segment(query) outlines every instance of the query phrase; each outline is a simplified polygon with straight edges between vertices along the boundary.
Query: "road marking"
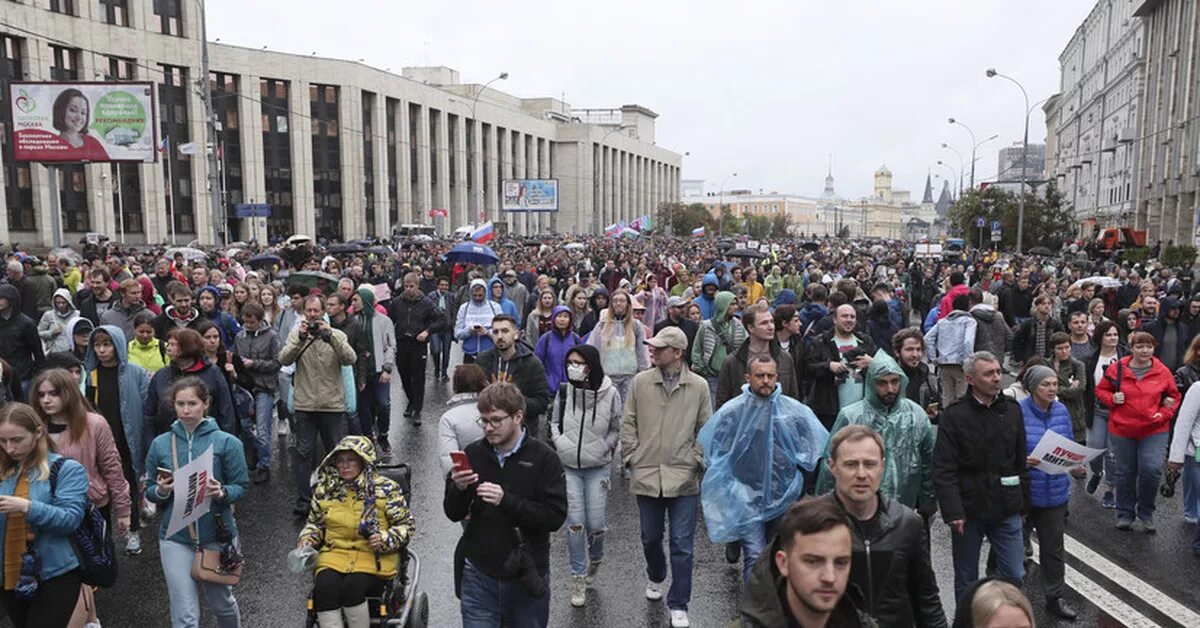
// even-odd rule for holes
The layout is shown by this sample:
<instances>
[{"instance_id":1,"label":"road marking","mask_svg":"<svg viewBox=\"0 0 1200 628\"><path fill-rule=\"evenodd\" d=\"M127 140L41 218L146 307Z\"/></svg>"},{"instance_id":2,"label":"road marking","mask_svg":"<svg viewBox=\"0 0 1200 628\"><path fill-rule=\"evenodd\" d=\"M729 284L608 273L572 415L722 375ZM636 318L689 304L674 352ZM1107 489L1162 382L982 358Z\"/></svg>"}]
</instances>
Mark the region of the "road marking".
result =
<instances>
[{"instance_id":1,"label":"road marking","mask_svg":"<svg viewBox=\"0 0 1200 628\"><path fill-rule=\"evenodd\" d=\"M1161 628L1161 626L1140 613L1125 602L1115 596L1070 566L1066 564L1064 581L1066 585L1077 592L1084 598L1099 608L1101 612L1105 613L1121 623L1128 628ZM1040 563L1040 550L1037 542L1032 542L1034 562Z\"/></svg>"},{"instance_id":2,"label":"road marking","mask_svg":"<svg viewBox=\"0 0 1200 628\"><path fill-rule=\"evenodd\" d=\"M1068 553L1102 574L1122 588L1138 597L1174 620L1185 626L1200 626L1200 615L1112 562L1070 536L1065 534L1065 548Z\"/></svg>"}]
</instances>

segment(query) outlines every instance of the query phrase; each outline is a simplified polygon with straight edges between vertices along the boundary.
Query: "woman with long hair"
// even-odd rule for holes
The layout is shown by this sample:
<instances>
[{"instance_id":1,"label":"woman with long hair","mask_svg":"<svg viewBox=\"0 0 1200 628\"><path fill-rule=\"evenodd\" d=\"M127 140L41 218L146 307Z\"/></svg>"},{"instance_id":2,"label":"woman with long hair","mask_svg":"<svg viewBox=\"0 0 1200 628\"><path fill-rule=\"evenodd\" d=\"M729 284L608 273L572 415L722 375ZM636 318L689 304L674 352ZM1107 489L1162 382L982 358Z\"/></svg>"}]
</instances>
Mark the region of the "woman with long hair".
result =
<instances>
[{"instance_id":1,"label":"woman with long hair","mask_svg":"<svg viewBox=\"0 0 1200 628\"><path fill-rule=\"evenodd\" d=\"M58 627L67 625L77 605L82 585L77 558L70 537L81 523L88 498L89 481L87 471L80 463L54 452L45 424L33 408L21 403L10 403L0 411L0 492L0 542L2 546L3 568L0 572L0 603L16 628ZM50 487L52 467L58 467L55 488ZM37 560L25 559L31 551L36 552Z\"/></svg>"},{"instance_id":2,"label":"woman with long hair","mask_svg":"<svg viewBox=\"0 0 1200 628\"><path fill-rule=\"evenodd\" d=\"M1129 353L1120 341L1120 333L1116 324L1112 320L1105 319L1096 325L1094 338L1097 344L1097 350L1085 364L1086 387L1084 396L1085 406L1085 415L1088 427L1087 447L1107 450L1104 454L1094 459L1089 463L1092 474L1086 486L1087 492L1093 495L1098 488L1102 479L1106 477L1105 490L1102 495L1102 505L1106 508L1111 509L1116 507L1112 478L1113 461L1112 452L1109 448L1108 429L1109 407L1096 401L1095 389L1098 382L1102 380L1109 366Z\"/></svg>"},{"instance_id":3,"label":"woman with long hair","mask_svg":"<svg viewBox=\"0 0 1200 628\"><path fill-rule=\"evenodd\" d=\"M479 413L475 403L479 394L488 384L487 376L477 364L463 364L456 367L452 379L452 396L447 403L447 409L439 419L439 458L443 474L449 474L453 466L450 455L451 451L463 451L467 445L482 438L484 434L477 421Z\"/></svg>"},{"instance_id":4,"label":"woman with long hair","mask_svg":"<svg viewBox=\"0 0 1200 628\"><path fill-rule=\"evenodd\" d=\"M1131 354L1109 366L1096 388L1096 399L1110 408L1108 424L1110 447L1114 457L1114 478L1118 530L1130 530L1136 516L1148 534L1156 531L1153 514L1168 443L1171 420L1179 406L1181 397L1172 374L1154 355L1156 344L1152 334L1137 330L1129 335Z\"/></svg>"},{"instance_id":5,"label":"woman with long hair","mask_svg":"<svg viewBox=\"0 0 1200 628\"><path fill-rule=\"evenodd\" d=\"M197 628L200 622L199 586L220 628L239 628L240 614L232 586L194 579L191 574L194 557L199 549L220 552L221 570L236 571L242 564L233 507L245 494L249 480L242 443L234 436L221 430L208 412L212 399L208 387L199 378L186 376L173 383L164 395L173 408L173 420L168 431L156 437L151 443L145 467L156 471L156 483L147 489L147 498L156 503L163 512L159 533L160 561L167 585L170 603L171 628ZM166 533L174 505L174 490L188 490L174 485L174 473L211 448L213 468L206 487L212 499L210 510L194 523L168 537Z\"/></svg>"},{"instance_id":6,"label":"woman with long hair","mask_svg":"<svg viewBox=\"0 0 1200 628\"><path fill-rule=\"evenodd\" d=\"M267 323L274 327L282 312L282 310L278 302L278 294L275 288L270 285L263 285L259 293L259 302L262 306L264 311L264 316Z\"/></svg>"},{"instance_id":7,"label":"woman with long hair","mask_svg":"<svg viewBox=\"0 0 1200 628\"><path fill-rule=\"evenodd\" d=\"M649 368L649 357L644 343L645 339L643 328L632 316L632 302L628 292L619 289L611 295L608 307L601 311L598 322L588 337L587 343L598 349L605 374L611 379L619 394L623 403L626 398L634 376L638 373Z\"/></svg>"},{"instance_id":8,"label":"woman with long hair","mask_svg":"<svg viewBox=\"0 0 1200 628\"><path fill-rule=\"evenodd\" d=\"M1095 329L1102 321L1109 320L1105 315L1106 309L1106 304L1102 298L1094 298L1089 301L1087 306L1088 322L1088 331L1090 336L1095 337Z\"/></svg>"},{"instance_id":9,"label":"woman with long hair","mask_svg":"<svg viewBox=\"0 0 1200 628\"><path fill-rule=\"evenodd\" d=\"M522 339L531 346L536 345L539 339L552 328L554 314L557 309L557 301L552 289L546 288L539 293L535 308L529 312L525 324Z\"/></svg>"},{"instance_id":10,"label":"woman with long hair","mask_svg":"<svg viewBox=\"0 0 1200 628\"><path fill-rule=\"evenodd\" d=\"M250 291L245 283L240 282L232 287L232 298L227 301L227 312L240 322L241 318L241 310L250 299Z\"/></svg>"},{"instance_id":11,"label":"woman with long hair","mask_svg":"<svg viewBox=\"0 0 1200 628\"><path fill-rule=\"evenodd\" d=\"M669 295L659 284L657 275L648 272L645 276L644 289L635 296L645 308L644 322L649 329L653 329L655 325L667 317L666 304Z\"/></svg>"},{"instance_id":12,"label":"woman with long hair","mask_svg":"<svg viewBox=\"0 0 1200 628\"><path fill-rule=\"evenodd\" d=\"M177 328L167 334L166 353L170 363L156 372L151 379L144 408L148 427L153 426L153 434L164 434L176 420L174 405L168 397L169 390L176 381L189 376L197 377L206 385L212 397L212 401L208 410L222 430L236 434L236 419L228 387L222 373L206 357L203 337L195 329Z\"/></svg>"},{"instance_id":13,"label":"woman with long hair","mask_svg":"<svg viewBox=\"0 0 1200 628\"><path fill-rule=\"evenodd\" d=\"M552 328L539 337L534 347L534 353L544 366L549 390L553 394L565 380L565 359L568 351L583 342L572 328L572 318L570 310L564 306L553 307Z\"/></svg>"}]
</instances>

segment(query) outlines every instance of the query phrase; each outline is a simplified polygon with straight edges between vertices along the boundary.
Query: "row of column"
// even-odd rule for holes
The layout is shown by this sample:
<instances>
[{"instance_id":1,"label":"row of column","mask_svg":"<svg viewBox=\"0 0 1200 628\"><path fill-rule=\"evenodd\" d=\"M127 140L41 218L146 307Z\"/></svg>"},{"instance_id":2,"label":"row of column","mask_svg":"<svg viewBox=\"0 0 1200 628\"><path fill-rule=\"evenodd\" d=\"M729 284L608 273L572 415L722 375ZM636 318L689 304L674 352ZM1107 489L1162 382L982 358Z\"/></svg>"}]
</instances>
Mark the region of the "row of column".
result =
<instances>
[{"instance_id":1,"label":"row of column","mask_svg":"<svg viewBox=\"0 0 1200 628\"><path fill-rule=\"evenodd\" d=\"M623 221L628 223L642 216L648 216L657 220L658 207L663 203L678 201L679 172L677 167L612 147L596 145L593 150L597 163L594 205L600 212L600 229Z\"/></svg>"}]
</instances>

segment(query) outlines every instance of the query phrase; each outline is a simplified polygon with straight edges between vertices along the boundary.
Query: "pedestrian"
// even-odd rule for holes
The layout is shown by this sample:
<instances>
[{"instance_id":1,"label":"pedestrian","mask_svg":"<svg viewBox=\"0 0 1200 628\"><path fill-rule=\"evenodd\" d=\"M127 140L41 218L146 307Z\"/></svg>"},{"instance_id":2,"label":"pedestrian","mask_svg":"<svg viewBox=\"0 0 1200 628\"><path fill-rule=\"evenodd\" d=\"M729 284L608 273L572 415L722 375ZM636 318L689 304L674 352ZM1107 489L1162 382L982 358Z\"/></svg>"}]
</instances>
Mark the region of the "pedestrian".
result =
<instances>
[{"instance_id":1,"label":"pedestrian","mask_svg":"<svg viewBox=\"0 0 1200 628\"><path fill-rule=\"evenodd\" d=\"M1040 562L1046 608L1052 614L1067 621L1075 620L1078 613L1062 599L1065 589L1064 539L1067 510L1071 488L1071 480L1063 474L1050 474L1038 468L1040 460L1031 456L1028 459L1030 482L1030 502L1027 515L1026 534L1032 529L1036 529L1040 553ZM1046 433L1053 432L1067 439L1073 439L1072 418L1066 406L1056 399L1061 377L1050 367L1036 365L1026 370L1023 376L1025 388L1031 395L1019 403L1024 419L1027 455L1031 454ZM1071 469L1072 477L1083 477L1086 472L1082 466Z\"/></svg>"},{"instance_id":2,"label":"pedestrian","mask_svg":"<svg viewBox=\"0 0 1200 628\"><path fill-rule=\"evenodd\" d=\"M475 279L470 282L468 290L468 298L459 306L454 329L455 338L462 342L463 359L464 363L474 363L480 353L490 350L494 346L491 338L492 322L496 316L504 313L501 306L487 297L487 284L481 279Z\"/></svg>"},{"instance_id":3,"label":"pedestrian","mask_svg":"<svg viewBox=\"0 0 1200 628\"><path fill-rule=\"evenodd\" d=\"M834 327L813 338L805 352L805 369L812 383L811 394L806 396L810 406L827 429L832 426L841 407L845 407L862 399L865 393L865 372L877 350L870 337L857 331L857 313L852 305L845 303L833 309Z\"/></svg>"},{"instance_id":4,"label":"pedestrian","mask_svg":"<svg viewBox=\"0 0 1200 628\"><path fill-rule=\"evenodd\" d=\"M80 463L54 452L46 425L32 407L14 402L0 411L0 438L6 445L0 449L0 530L3 552L2 586L0 604L16 628L34 628L66 626L76 607L81 589L79 564L70 536L82 520L88 499L89 481L87 471ZM52 465L58 467L55 487L50 485ZM36 586L30 596L30 587L34 582Z\"/></svg>"},{"instance_id":5,"label":"pedestrian","mask_svg":"<svg viewBox=\"0 0 1200 628\"><path fill-rule=\"evenodd\" d=\"M653 326L651 335L656 335L664 328L670 326L678 327L683 330L688 340L688 346L685 352L685 360L691 365L693 342L698 330L698 323L690 319L687 313L689 302L680 296L671 296L666 303L666 317Z\"/></svg>"},{"instance_id":6,"label":"pedestrian","mask_svg":"<svg viewBox=\"0 0 1200 628\"><path fill-rule=\"evenodd\" d=\"M799 399L799 390L793 362L790 355L785 352L776 339L775 321L768 309L762 306L754 306L743 314L741 321L749 336L735 351L727 355L719 372L717 385L715 409L719 409L730 399L740 394L749 374L749 363L755 358L762 356L770 357L776 365L777 379L783 394L794 399Z\"/></svg>"},{"instance_id":7,"label":"pedestrian","mask_svg":"<svg viewBox=\"0 0 1200 628\"><path fill-rule=\"evenodd\" d=\"M34 366L42 361L44 356L41 340L38 335L37 324L22 312L20 296L16 287L10 284L0 284L0 357L11 365L20 384L21 399L27 399Z\"/></svg>"},{"instance_id":8,"label":"pedestrian","mask_svg":"<svg viewBox=\"0 0 1200 628\"><path fill-rule=\"evenodd\" d=\"M147 309L134 316L134 335L129 341L127 347L129 361L140 366L151 376L167 364L165 349L165 343L156 338L153 323L156 315Z\"/></svg>"},{"instance_id":9,"label":"pedestrian","mask_svg":"<svg viewBox=\"0 0 1200 628\"><path fill-rule=\"evenodd\" d=\"M248 386L254 398L255 422L253 439L257 466L250 472L251 481L256 484L269 482L272 457L272 444L274 439L273 418L278 382L280 344L277 333L264 319L264 309L252 300L242 307L242 328L234 340L232 361L241 383Z\"/></svg>"},{"instance_id":10,"label":"pedestrian","mask_svg":"<svg viewBox=\"0 0 1200 628\"><path fill-rule=\"evenodd\" d=\"M951 536L956 598L977 579L980 547L984 537L988 538L998 559L998 575L1011 583L1022 583L1024 576L1021 515L1028 505L1029 479L1027 467L1024 423L1019 404L1000 392L1002 376L999 360L988 352L976 352L968 358L964 367L968 383L968 395L943 411L935 443L934 484L943 519L951 529Z\"/></svg>"},{"instance_id":11,"label":"pedestrian","mask_svg":"<svg viewBox=\"0 0 1200 628\"><path fill-rule=\"evenodd\" d=\"M586 339L586 343L598 349L605 374L612 382L622 400L627 397L634 376L649 367L649 356L646 350L644 327L635 320L632 311L632 301L629 293L621 288L612 293L608 307L601 311L598 322Z\"/></svg>"},{"instance_id":12,"label":"pedestrian","mask_svg":"<svg viewBox=\"0 0 1200 628\"><path fill-rule=\"evenodd\" d=\"M186 285L180 282L172 282L167 285L167 296L171 304L163 310L162 314L158 315L154 321L155 335L162 342L166 343L169 332L178 328L189 328L194 329L200 319L200 313L193 305L193 295Z\"/></svg>"},{"instance_id":13,"label":"pedestrian","mask_svg":"<svg viewBox=\"0 0 1200 628\"><path fill-rule=\"evenodd\" d=\"M394 325L394 339L376 333L371 335L376 358L374 367L368 370L368 385L377 402L368 406L369 413L378 405L381 411L391 392L385 385L389 382L392 363L396 366L406 397L405 418L411 419L413 425L420 426L423 407L428 345L431 335L440 332L445 317L435 304L419 290L419 275L410 272L403 277L403 292L391 301L389 315ZM382 436L386 439L386 426L382 426ZM368 299L373 303L373 294ZM363 429L370 427L364 423Z\"/></svg>"},{"instance_id":14,"label":"pedestrian","mask_svg":"<svg viewBox=\"0 0 1200 628\"><path fill-rule=\"evenodd\" d=\"M547 288L540 291L534 305L530 310L526 318L522 339L532 346L536 345L541 336L553 329L553 318L558 305L553 290Z\"/></svg>"},{"instance_id":15,"label":"pedestrian","mask_svg":"<svg viewBox=\"0 0 1200 628\"><path fill-rule=\"evenodd\" d=\"M748 337L746 329L736 317L736 310L733 305L736 297L730 292L718 292L712 302L713 314L700 322L694 341L691 343L692 351L691 359L689 363L696 373L705 379L710 391L710 404L715 407L720 371L728 355L736 351Z\"/></svg>"},{"instance_id":16,"label":"pedestrian","mask_svg":"<svg viewBox=\"0 0 1200 628\"><path fill-rule=\"evenodd\" d=\"M1181 398L1172 374L1154 355L1155 343L1153 336L1143 331L1135 331L1129 335L1131 355L1118 360L1108 368L1096 387L1096 399L1110 408L1108 424L1110 446L1114 456L1113 482L1115 489L1118 530L1131 530L1135 515L1147 533L1157 532L1154 518L1155 502L1169 441L1170 424Z\"/></svg>"},{"instance_id":17,"label":"pedestrian","mask_svg":"<svg viewBox=\"0 0 1200 628\"><path fill-rule=\"evenodd\" d=\"M451 451L464 451L467 445L483 438L484 432L477 422L478 414L476 403L479 394L488 384L486 377L477 364L465 364L456 366L452 383L452 395L446 404L446 409L440 417L438 434L439 444L439 457L443 475L449 475L452 469Z\"/></svg>"},{"instance_id":18,"label":"pedestrian","mask_svg":"<svg viewBox=\"0 0 1200 628\"><path fill-rule=\"evenodd\" d=\"M1090 462L1091 476L1086 486L1086 491L1090 494L1095 494L1103 478L1105 487L1102 497L1103 508L1115 509L1116 505L1113 483L1113 470L1115 464L1109 442L1108 420L1110 413L1110 407L1097 401L1096 386L1103 379L1108 367L1129 353L1120 343L1120 333L1116 324L1111 320L1103 319L1096 325L1094 337L1097 341L1097 351L1085 364L1085 374L1087 381L1084 398L1086 415L1089 422L1088 447L1106 450Z\"/></svg>"},{"instance_id":19,"label":"pedestrian","mask_svg":"<svg viewBox=\"0 0 1200 628\"><path fill-rule=\"evenodd\" d=\"M436 290L426 295L437 307L444 320L439 332L432 333L429 341L435 375L441 382L448 379L447 371L449 364L452 343L455 339L454 334L455 320L458 310L458 306L455 293L449 290L450 282L448 277L439 276L436 283Z\"/></svg>"},{"instance_id":20,"label":"pedestrian","mask_svg":"<svg viewBox=\"0 0 1200 628\"><path fill-rule=\"evenodd\" d=\"M1033 300L1034 306L1031 317L1025 318L1014 333L1013 342L1013 358L1016 363L1020 364L1033 357L1038 356L1045 358L1051 358L1052 348L1048 340L1054 333L1063 331L1062 325L1051 317L1052 299L1046 295L1040 295Z\"/></svg>"},{"instance_id":21,"label":"pedestrian","mask_svg":"<svg viewBox=\"0 0 1200 628\"><path fill-rule=\"evenodd\" d=\"M241 327L233 316L220 307L222 296L217 287L209 285L201 288L196 295L196 300L200 314L200 318L207 319L214 323L219 331L222 345L226 347L232 346L233 341Z\"/></svg>"},{"instance_id":22,"label":"pedestrian","mask_svg":"<svg viewBox=\"0 0 1200 628\"><path fill-rule=\"evenodd\" d=\"M1071 344L1071 356L1082 363L1086 363L1088 359L1095 353L1096 347L1089 330L1088 317L1086 312L1076 311L1068 314L1068 331Z\"/></svg>"},{"instance_id":23,"label":"pedestrian","mask_svg":"<svg viewBox=\"0 0 1200 628\"><path fill-rule=\"evenodd\" d=\"M528 289L518 281L518 277L515 270L509 269L503 273L501 280L503 285L504 294L504 298L511 302L515 311L510 313L519 321L525 321L526 307L529 295Z\"/></svg>"},{"instance_id":24,"label":"pedestrian","mask_svg":"<svg viewBox=\"0 0 1200 628\"><path fill-rule=\"evenodd\" d=\"M953 628L1034 628L1034 614L1030 602L1017 586L1005 581L988 578L978 582L963 593L959 598L954 619Z\"/></svg>"},{"instance_id":25,"label":"pedestrian","mask_svg":"<svg viewBox=\"0 0 1200 628\"><path fill-rule=\"evenodd\" d=\"M293 513L299 516L307 515L311 494L310 479L316 438L318 433L326 450L332 449L347 432L346 414L349 397L356 392L348 389L341 367L354 364L358 357L342 331L332 328L324 321L325 299L318 294L306 298L304 304L304 318L289 334L279 357L282 366L296 364L292 405L296 424L295 460L293 465L294 479L297 492Z\"/></svg>"},{"instance_id":26,"label":"pedestrian","mask_svg":"<svg viewBox=\"0 0 1200 628\"><path fill-rule=\"evenodd\" d=\"M833 492L821 498L841 509L851 522L854 559L849 581L865 595L865 611L883 626L914 626L943 627L947 625L931 560L924 522L917 512L885 494L880 488L889 466L885 462L892 454L879 433L864 424L846 426L835 433L830 441L826 468L821 471L833 477Z\"/></svg>"},{"instance_id":27,"label":"pedestrian","mask_svg":"<svg viewBox=\"0 0 1200 628\"><path fill-rule=\"evenodd\" d=\"M174 406L168 396L169 389L176 381L189 376L198 377L207 386L212 398L208 411L221 429L232 434L236 432L236 420L231 397L222 372L205 357L203 339L199 332L192 329L175 329L168 334L166 353L170 363L155 373L150 379L143 408L147 428L152 428L150 436L165 433L176 419Z\"/></svg>"},{"instance_id":28,"label":"pedestrian","mask_svg":"<svg viewBox=\"0 0 1200 628\"><path fill-rule=\"evenodd\" d=\"M65 351L69 351L69 338L66 332L67 323L73 318L79 316L78 311L73 304L70 293L66 288L59 288L54 293L52 300L53 307L43 314L38 324L38 334L42 341L44 353L49 353Z\"/></svg>"},{"instance_id":29,"label":"pedestrian","mask_svg":"<svg viewBox=\"0 0 1200 628\"><path fill-rule=\"evenodd\" d=\"M929 361L936 365L942 394L941 405L947 407L965 395L967 386L963 370L963 364L973 351L978 322L968 311L969 297L965 293L954 298L951 302L952 310L939 320L925 336Z\"/></svg>"},{"instance_id":30,"label":"pedestrian","mask_svg":"<svg viewBox=\"0 0 1200 628\"><path fill-rule=\"evenodd\" d=\"M1183 515L1185 523L1195 525L1200 508L1200 464L1197 460L1197 445L1200 441L1200 388L1193 383L1185 394L1177 418L1168 456L1168 467L1174 473L1182 473L1183 489ZM1200 532L1197 532L1192 548L1193 552L1200 557ZM1194 352L1189 347L1189 356ZM1198 344L1194 340L1192 348Z\"/></svg>"},{"instance_id":31,"label":"pedestrian","mask_svg":"<svg viewBox=\"0 0 1200 628\"><path fill-rule=\"evenodd\" d=\"M604 541L607 530L606 506L611 474L611 464L619 441L622 416L622 403L619 393L605 373L599 352L591 345L580 345L567 350L564 372L566 381L556 392L549 417L551 440L562 464L566 479L567 506L566 533L571 575L571 606L580 607L586 603L588 589L593 583L604 555Z\"/></svg>"},{"instance_id":32,"label":"pedestrian","mask_svg":"<svg viewBox=\"0 0 1200 628\"><path fill-rule=\"evenodd\" d=\"M142 311L147 309L142 298L142 288L140 283L133 279L126 279L120 285L119 300L100 316L100 325L111 325L121 328L127 338L134 336L133 325L133 318Z\"/></svg>"},{"instance_id":33,"label":"pedestrian","mask_svg":"<svg viewBox=\"0 0 1200 628\"><path fill-rule=\"evenodd\" d=\"M156 484L147 490L148 499L163 509L159 533L159 554L170 600L170 620L172 628L199 628L201 619L198 588L203 590L205 599L220 628L238 628L241 624L239 608L231 586L192 578L192 568L195 556L201 550L219 552L221 569L228 571L240 568L242 562L233 507L245 494L249 479L242 443L237 437L220 429L208 412L212 399L207 385L196 377L185 377L173 384L167 395L177 417L167 433L158 435L151 444L144 468L156 470ZM211 508L193 524L169 537L166 533L174 507L174 476L177 471L211 448L213 467L205 489L211 496Z\"/></svg>"},{"instance_id":34,"label":"pedestrian","mask_svg":"<svg viewBox=\"0 0 1200 628\"><path fill-rule=\"evenodd\" d=\"M703 450L695 438L712 413L711 401L703 378L691 372L681 358L688 341L679 328L666 328L647 342L654 354L655 367L635 375L626 403L621 432L622 464L631 467L630 490L637 497L643 550L647 565L646 598L652 601L662 599L667 567L662 545L665 519L670 519L670 569L672 581L666 598L673 628L686 628L689 624L687 608L691 595L693 563L692 553L703 456Z\"/></svg>"},{"instance_id":35,"label":"pedestrian","mask_svg":"<svg viewBox=\"0 0 1200 628\"><path fill-rule=\"evenodd\" d=\"M551 329L539 337L534 346L534 352L538 360L543 363L548 387L552 394L559 390L561 384L566 383L566 354L572 348L583 343L572 327L570 310L564 306L554 306ZM534 311L531 316L538 314Z\"/></svg>"},{"instance_id":36,"label":"pedestrian","mask_svg":"<svg viewBox=\"0 0 1200 628\"><path fill-rule=\"evenodd\" d=\"M940 392L937 385L937 379L932 375L924 358L926 351L924 337L919 327L908 327L897 332L892 341L898 362L908 382L902 391L906 398L917 403L923 410L931 423L936 424L940 413Z\"/></svg>"},{"instance_id":37,"label":"pedestrian","mask_svg":"<svg viewBox=\"0 0 1200 628\"><path fill-rule=\"evenodd\" d=\"M476 362L482 370L490 383L503 382L513 383L526 399L523 415L523 425L530 434L537 438L545 440L549 432L541 422L541 418L549 405L551 394L548 388L544 365L538 360L531 347L518 339L518 329L516 319L506 314L500 314L493 319L491 331L493 348L480 354Z\"/></svg>"},{"instance_id":38,"label":"pedestrian","mask_svg":"<svg viewBox=\"0 0 1200 628\"><path fill-rule=\"evenodd\" d=\"M387 584L398 575L402 555L416 530L404 492L395 481L381 474L377 467L375 448L368 436L346 436L328 454L317 471L317 479L306 523L299 535L297 549L311 548L317 551L312 600L318 628L369 628L371 620L366 597L382 595Z\"/></svg>"},{"instance_id":39,"label":"pedestrian","mask_svg":"<svg viewBox=\"0 0 1200 628\"><path fill-rule=\"evenodd\" d=\"M727 628L765 628L787 626L826 628L869 628L877 626L876 622L857 607L855 595L847 595L850 577L853 546L850 524L843 510L826 500L806 500L794 504L780 520L778 533L770 547L770 558L757 562L745 587L738 606L738 616Z\"/></svg>"},{"instance_id":40,"label":"pedestrian","mask_svg":"<svg viewBox=\"0 0 1200 628\"><path fill-rule=\"evenodd\" d=\"M992 306L984 302L984 292L977 287L972 289L968 294L969 313L976 321L976 332L972 351L987 351L998 357L1004 356L1011 348L1013 336L1012 328L1008 326L1003 316Z\"/></svg>"},{"instance_id":41,"label":"pedestrian","mask_svg":"<svg viewBox=\"0 0 1200 628\"><path fill-rule=\"evenodd\" d=\"M543 628L549 624L549 534L558 530L566 519L567 503L565 476L559 458L551 447L533 437L524 425L526 398L511 382L491 383L479 396L476 406L485 437L466 446L464 452L469 466L456 466L447 480L443 507L448 519L456 522L471 518L454 557L459 596L463 626L499 628L502 624L513 627ZM516 574L506 566L517 564Z\"/></svg>"},{"instance_id":42,"label":"pedestrian","mask_svg":"<svg viewBox=\"0 0 1200 628\"><path fill-rule=\"evenodd\" d=\"M1072 356L1072 343L1069 335L1064 332L1056 332L1049 340L1052 347L1053 355L1049 365L1057 374L1059 382L1056 399L1069 410L1073 432L1072 439L1082 444L1086 442L1087 433L1086 412L1083 396L1086 386L1085 364Z\"/></svg>"},{"instance_id":43,"label":"pedestrian","mask_svg":"<svg viewBox=\"0 0 1200 628\"><path fill-rule=\"evenodd\" d=\"M809 408L785 393L778 375L780 366L770 354L757 354L746 364L742 392L719 408L699 432L697 439L703 448L705 473L701 488L701 502L710 539L727 543L727 561L735 562L737 557L728 550L729 544L735 544L743 558L743 581L747 581L757 558L769 544L780 516L805 492L811 493L815 482L818 462L830 435ZM757 321L771 321L765 309L758 313Z\"/></svg>"},{"instance_id":44,"label":"pedestrian","mask_svg":"<svg viewBox=\"0 0 1200 628\"><path fill-rule=\"evenodd\" d=\"M80 315L88 319L94 325L99 325L101 315L119 302L120 297L110 289L110 275L107 269L99 266L90 270L87 274L87 292L82 291L76 294Z\"/></svg>"}]
</instances>

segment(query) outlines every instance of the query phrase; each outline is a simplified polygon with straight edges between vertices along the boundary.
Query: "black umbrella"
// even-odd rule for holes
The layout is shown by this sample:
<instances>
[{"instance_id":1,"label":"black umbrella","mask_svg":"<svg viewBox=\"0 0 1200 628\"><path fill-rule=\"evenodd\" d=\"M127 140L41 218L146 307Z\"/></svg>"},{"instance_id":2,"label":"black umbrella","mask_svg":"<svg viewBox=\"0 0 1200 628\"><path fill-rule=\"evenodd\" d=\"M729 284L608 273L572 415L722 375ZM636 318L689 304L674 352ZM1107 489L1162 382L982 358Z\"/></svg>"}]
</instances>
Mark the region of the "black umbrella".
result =
<instances>
[{"instance_id":1,"label":"black umbrella","mask_svg":"<svg viewBox=\"0 0 1200 628\"><path fill-rule=\"evenodd\" d=\"M375 245L367 248L367 252L375 255L386 256L394 255L395 251L390 246L384 245Z\"/></svg>"},{"instance_id":2,"label":"black umbrella","mask_svg":"<svg viewBox=\"0 0 1200 628\"><path fill-rule=\"evenodd\" d=\"M806 250L811 251L817 251L820 247L820 243L813 241L805 241L800 244L800 247Z\"/></svg>"},{"instance_id":3,"label":"black umbrella","mask_svg":"<svg viewBox=\"0 0 1200 628\"><path fill-rule=\"evenodd\" d=\"M283 263L281 258L276 255L263 253L252 257L248 260L247 265L254 269L260 269L275 266L282 266Z\"/></svg>"},{"instance_id":4,"label":"black umbrella","mask_svg":"<svg viewBox=\"0 0 1200 628\"><path fill-rule=\"evenodd\" d=\"M725 257L759 259L766 257L758 251L746 248L736 248L725 253Z\"/></svg>"},{"instance_id":5,"label":"black umbrella","mask_svg":"<svg viewBox=\"0 0 1200 628\"><path fill-rule=\"evenodd\" d=\"M1057 255L1055 252L1046 247L1040 246L1036 246L1029 249L1028 253L1032 255L1036 255L1050 257Z\"/></svg>"},{"instance_id":6,"label":"black umbrella","mask_svg":"<svg viewBox=\"0 0 1200 628\"><path fill-rule=\"evenodd\" d=\"M343 243L330 246L326 251L328 255L351 255L366 252L366 247L356 243Z\"/></svg>"},{"instance_id":7,"label":"black umbrella","mask_svg":"<svg viewBox=\"0 0 1200 628\"><path fill-rule=\"evenodd\" d=\"M302 271L293 273L287 277L286 284L289 287L293 285L300 285L309 289L316 288L326 295L330 294L336 290L339 279L331 274L315 271Z\"/></svg>"}]
</instances>

